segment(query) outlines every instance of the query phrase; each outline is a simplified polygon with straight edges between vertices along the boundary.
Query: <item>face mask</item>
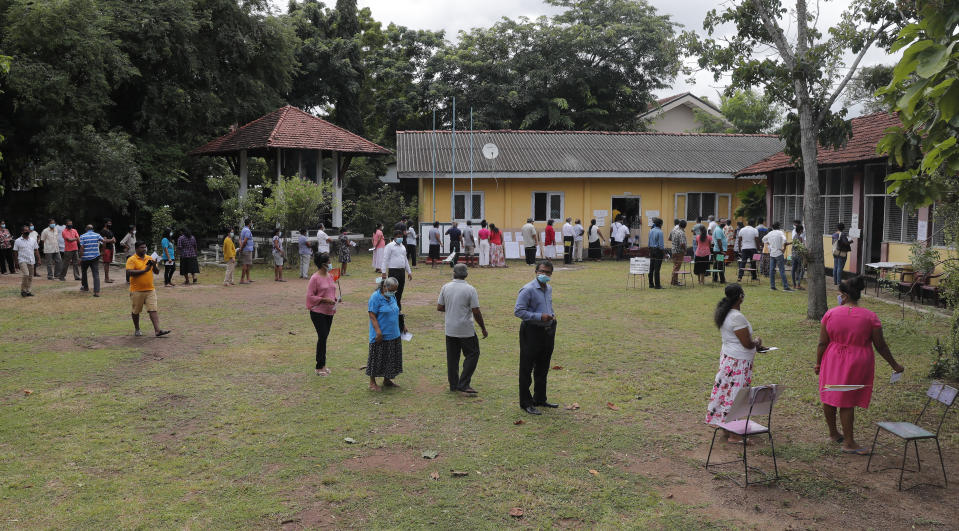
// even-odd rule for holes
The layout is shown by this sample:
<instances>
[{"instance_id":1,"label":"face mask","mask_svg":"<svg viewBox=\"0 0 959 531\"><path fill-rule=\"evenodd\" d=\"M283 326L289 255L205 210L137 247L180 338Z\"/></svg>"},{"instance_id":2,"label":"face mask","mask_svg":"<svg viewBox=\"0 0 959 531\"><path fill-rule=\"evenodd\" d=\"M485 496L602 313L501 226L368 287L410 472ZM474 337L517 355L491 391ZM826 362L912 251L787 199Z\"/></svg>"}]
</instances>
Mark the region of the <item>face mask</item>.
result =
<instances>
[{"instance_id":1,"label":"face mask","mask_svg":"<svg viewBox=\"0 0 959 531\"><path fill-rule=\"evenodd\" d=\"M132 230L131 233L131 235L135 235L137 231L136 230Z\"/></svg>"},{"instance_id":2,"label":"face mask","mask_svg":"<svg viewBox=\"0 0 959 531\"><path fill-rule=\"evenodd\" d=\"M72 229L73 227L73 225L72 224L68 224L66 227L68 228L66 229Z\"/></svg>"},{"instance_id":3,"label":"face mask","mask_svg":"<svg viewBox=\"0 0 959 531\"><path fill-rule=\"evenodd\" d=\"M55 224L52 223L48 225L51 229L55 228Z\"/></svg>"},{"instance_id":4,"label":"face mask","mask_svg":"<svg viewBox=\"0 0 959 531\"><path fill-rule=\"evenodd\" d=\"M35 227L33 226L35 225L30 225L29 228L32 232L33 231Z\"/></svg>"},{"instance_id":5,"label":"face mask","mask_svg":"<svg viewBox=\"0 0 959 531\"><path fill-rule=\"evenodd\" d=\"M29 237L29 232L23 232L22 235L23 238L25 239Z\"/></svg>"},{"instance_id":6,"label":"face mask","mask_svg":"<svg viewBox=\"0 0 959 531\"><path fill-rule=\"evenodd\" d=\"M229 238L230 236L231 238L234 237L234 232L231 231L229 234Z\"/></svg>"},{"instance_id":7,"label":"face mask","mask_svg":"<svg viewBox=\"0 0 959 531\"><path fill-rule=\"evenodd\" d=\"M386 298L390 300L394 299L395 293L393 292L386 292L385 294Z\"/></svg>"},{"instance_id":8,"label":"face mask","mask_svg":"<svg viewBox=\"0 0 959 531\"><path fill-rule=\"evenodd\" d=\"M843 305L843 299L841 295L837 295L837 301L840 306Z\"/></svg>"},{"instance_id":9,"label":"face mask","mask_svg":"<svg viewBox=\"0 0 959 531\"><path fill-rule=\"evenodd\" d=\"M551 278L551 277L545 274L538 274L537 276L537 280L542 283L546 283L550 282Z\"/></svg>"},{"instance_id":10,"label":"face mask","mask_svg":"<svg viewBox=\"0 0 959 531\"><path fill-rule=\"evenodd\" d=\"M325 267L327 271L330 271L332 269L332 265L330 264L325 264Z\"/></svg>"},{"instance_id":11,"label":"face mask","mask_svg":"<svg viewBox=\"0 0 959 531\"><path fill-rule=\"evenodd\" d=\"M0 224L0 228L6 228L6 224L4 223L5 224Z\"/></svg>"},{"instance_id":12,"label":"face mask","mask_svg":"<svg viewBox=\"0 0 959 531\"><path fill-rule=\"evenodd\" d=\"M168 233L170 234L168 235L172 237L174 235L173 231L171 231Z\"/></svg>"},{"instance_id":13,"label":"face mask","mask_svg":"<svg viewBox=\"0 0 959 531\"><path fill-rule=\"evenodd\" d=\"M398 244L402 244L403 240L402 238L395 238L394 241Z\"/></svg>"}]
</instances>

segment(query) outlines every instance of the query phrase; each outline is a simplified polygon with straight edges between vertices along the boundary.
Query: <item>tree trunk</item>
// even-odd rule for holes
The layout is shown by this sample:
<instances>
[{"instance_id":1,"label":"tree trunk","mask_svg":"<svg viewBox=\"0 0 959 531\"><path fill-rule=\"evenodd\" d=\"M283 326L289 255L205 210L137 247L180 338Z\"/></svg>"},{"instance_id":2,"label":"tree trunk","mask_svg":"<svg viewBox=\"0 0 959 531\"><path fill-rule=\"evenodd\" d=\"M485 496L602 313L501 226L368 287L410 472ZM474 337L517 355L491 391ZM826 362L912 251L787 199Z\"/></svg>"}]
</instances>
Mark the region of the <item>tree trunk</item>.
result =
<instances>
[{"instance_id":1,"label":"tree trunk","mask_svg":"<svg viewBox=\"0 0 959 531\"><path fill-rule=\"evenodd\" d=\"M818 147L817 138L817 130L812 105L808 97L801 96L803 92L797 80L797 96L801 138L802 166L804 174L804 224L807 237L808 261L807 279L808 299L807 318L819 321L827 310L823 244L823 223L824 209L820 195L817 156Z\"/></svg>"}]
</instances>

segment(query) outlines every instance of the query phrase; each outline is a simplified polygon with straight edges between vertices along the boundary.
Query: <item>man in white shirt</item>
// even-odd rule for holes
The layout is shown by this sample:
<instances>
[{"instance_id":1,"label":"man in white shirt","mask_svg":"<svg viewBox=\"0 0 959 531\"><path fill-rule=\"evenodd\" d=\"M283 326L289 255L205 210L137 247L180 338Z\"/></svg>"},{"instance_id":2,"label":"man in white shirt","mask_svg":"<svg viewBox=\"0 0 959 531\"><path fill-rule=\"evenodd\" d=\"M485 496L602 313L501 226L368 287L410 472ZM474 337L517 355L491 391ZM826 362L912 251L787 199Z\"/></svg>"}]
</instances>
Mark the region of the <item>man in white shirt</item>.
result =
<instances>
[{"instance_id":1,"label":"man in white shirt","mask_svg":"<svg viewBox=\"0 0 959 531\"><path fill-rule=\"evenodd\" d=\"M567 217L562 228L562 233L564 249L564 264L571 264L573 260L573 246L575 234L571 217Z\"/></svg>"},{"instance_id":2,"label":"man in white shirt","mask_svg":"<svg viewBox=\"0 0 959 531\"><path fill-rule=\"evenodd\" d=\"M790 292L793 291L788 284L785 273L785 249L789 244L785 235L781 229L781 223L777 221L772 223L772 229L762 239L763 243L769 246L770 264L770 290L776 290L775 283L775 272L778 267L782 281L784 291Z\"/></svg>"},{"instance_id":3,"label":"man in white shirt","mask_svg":"<svg viewBox=\"0 0 959 531\"><path fill-rule=\"evenodd\" d=\"M59 274L59 270L61 266L61 259L59 251L58 234L56 227L56 223L54 219L49 219L47 228L44 228L40 235L40 240L43 245L43 250L44 262L46 266L48 280L53 280L55 276Z\"/></svg>"},{"instance_id":4,"label":"man in white shirt","mask_svg":"<svg viewBox=\"0 0 959 531\"><path fill-rule=\"evenodd\" d=\"M476 246L476 234L473 229L471 220L467 220L465 228L462 229L462 239L467 266L471 266L473 261L474 254L474 250Z\"/></svg>"},{"instance_id":5,"label":"man in white shirt","mask_svg":"<svg viewBox=\"0 0 959 531\"><path fill-rule=\"evenodd\" d=\"M469 269L463 264L456 264L453 268L453 281L442 286L437 303L437 311L444 311L449 390L474 395L478 392L470 386L471 378L476 368L480 352L478 338L474 328L473 319L479 324L484 339L489 336L480 310L477 290L465 281ZM459 361L461 351L464 357L462 374L459 373Z\"/></svg>"},{"instance_id":6,"label":"man in white shirt","mask_svg":"<svg viewBox=\"0 0 959 531\"><path fill-rule=\"evenodd\" d=\"M407 256L406 247L404 243L405 230L394 230L393 241L386 245L383 252L383 269L382 277L384 280L389 277L395 278L398 283L398 287L395 293L395 299L400 310L402 310L402 298L406 280L412 280L411 268ZM403 316L401 313L400 318L400 329L404 330Z\"/></svg>"},{"instance_id":7,"label":"man in white shirt","mask_svg":"<svg viewBox=\"0 0 959 531\"><path fill-rule=\"evenodd\" d=\"M629 230L621 223L622 215L617 215L610 229L610 235L612 250L614 256L616 260L622 260L623 258L624 244Z\"/></svg>"},{"instance_id":8,"label":"man in white shirt","mask_svg":"<svg viewBox=\"0 0 959 531\"><path fill-rule=\"evenodd\" d=\"M737 279L741 282L747 262L751 262L752 266L751 276L753 280L757 280L757 265L753 257L756 252L757 248L758 231L753 226L754 220L748 220L746 226L739 230L737 239L738 247L740 250L740 265Z\"/></svg>"},{"instance_id":9,"label":"man in white shirt","mask_svg":"<svg viewBox=\"0 0 959 531\"><path fill-rule=\"evenodd\" d=\"M583 244L585 231L580 219L577 219L573 228L574 235L573 252L573 262L583 262Z\"/></svg>"},{"instance_id":10,"label":"man in white shirt","mask_svg":"<svg viewBox=\"0 0 959 531\"><path fill-rule=\"evenodd\" d=\"M330 243L332 240L325 231L325 227L324 224L320 223L319 228L317 235L317 249L318 253L325 253L329 254L330 250Z\"/></svg>"},{"instance_id":11,"label":"man in white shirt","mask_svg":"<svg viewBox=\"0 0 959 531\"><path fill-rule=\"evenodd\" d=\"M29 225L23 225L21 232L21 237L15 240L12 248L14 257L21 275L21 296L26 297L33 296L31 291L32 279L36 266L40 258L38 247L36 240L30 238L31 229Z\"/></svg>"},{"instance_id":12,"label":"man in white shirt","mask_svg":"<svg viewBox=\"0 0 959 531\"><path fill-rule=\"evenodd\" d=\"M708 218L708 224L707 226L708 234L712 235L716 226L718 224L715 219L715 215L709 215Z\"/></svg>"},{"instance_id":13,"label":"man in white shirt","mask_svg":"<svg viewBox=\"0 0 959 531\"><path fill-rule=\"evenodd\" d=\"M523 238L524 251L527 265L535 265L536 261L536 250L539 238L535 227L532 218L528 218L526 223L521 230Z\"/></svg>"}]
</instances>

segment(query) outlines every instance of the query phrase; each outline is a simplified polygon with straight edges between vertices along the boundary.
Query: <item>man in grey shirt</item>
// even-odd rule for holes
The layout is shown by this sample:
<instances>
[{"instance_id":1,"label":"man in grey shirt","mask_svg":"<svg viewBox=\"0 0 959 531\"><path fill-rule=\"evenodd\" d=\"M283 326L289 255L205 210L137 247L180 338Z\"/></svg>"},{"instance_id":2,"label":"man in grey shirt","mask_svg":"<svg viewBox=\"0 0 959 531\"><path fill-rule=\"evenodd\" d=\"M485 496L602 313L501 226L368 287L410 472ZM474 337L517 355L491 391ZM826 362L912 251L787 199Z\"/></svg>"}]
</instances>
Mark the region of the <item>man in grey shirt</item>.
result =
<instances>
[{"instance_id":1,"label":"man in grey shirt","mask_svg":"<svg viewBox=\"0 0 959 531\"><path fill-rule=\"evenodd\" d=\"M437 301L437 310L445 313L445 327L448 373L450 391L459 391L474 396L478 392L470 386L472 375L476 368L480 352L478 339L473 324L473 317L479 325L484 338L489 336L480 310L477 291L465 281L469 271L465 264L456 264L453 268L453 280L442 287ZM459 374L459 362L461 351L464 357L462 374Z\"/></svg>"},{"instance_id":2,"label":"man in grey shirt","mask_svg":"<svg viewBox=\"0 0 959 531\"><path fill-rule=\"evenodd\" d=\"M462 231L462 236L466 259L467 266L471 266L473 261L474 251L476 245L475 238L475 234L472 227L472 220L466 220L466 226Z\"/></svg>"},{"instance_id":3,"label":"man in grey shirt","mask_svg":"<svg viewBox=\"0 0 959 531\"><path fill-rule=\"evenodd\" d=\"M521 228L526 261L527 265L535 265L536 261L536 253L538 241L538 235L532 218L528 218L526 224Z\"/></svg>"}]
</instances>

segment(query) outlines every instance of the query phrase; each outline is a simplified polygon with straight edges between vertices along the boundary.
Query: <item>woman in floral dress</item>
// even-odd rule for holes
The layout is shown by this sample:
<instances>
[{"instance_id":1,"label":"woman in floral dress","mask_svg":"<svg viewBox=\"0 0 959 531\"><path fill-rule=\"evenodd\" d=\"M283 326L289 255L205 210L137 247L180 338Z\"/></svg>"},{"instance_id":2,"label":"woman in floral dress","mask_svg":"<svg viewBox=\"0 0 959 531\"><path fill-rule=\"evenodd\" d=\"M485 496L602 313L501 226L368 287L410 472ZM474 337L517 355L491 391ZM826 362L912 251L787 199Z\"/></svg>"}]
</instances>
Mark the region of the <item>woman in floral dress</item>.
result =
<instances>
[{"instance_id":1,"label":"woman in floral dress","mask_svg":"<svg viewBox=\"0 0 959 531\"><path fill-rule=\"evenodd\" d=\"M339 261L341 265L340 270L342 276L347 276L347 266L351 261L351 246L352 242L348 239L346 229L342 229L338 240L339 244L338 249Z\"/></svg>"},{"instance_id":2,"label":"woman in floral dress","mask_svg":"<svg viewBox=\"0 0 959 531\"><path fill-rule=\"evenodd\" d=\"M745 297L742 287L737 283L726 285L724 298L720 300L715 311L714 320L721 333L722 341L722 348L720 356L719 370L715 378L705 420L709 424L718 425L726 421L726 416L733 403L736 395L740 389L751 385L753 360L757 349L761 347L760 337L753 337L752 327L740 310L741 305ZM727 433L729 442L742 442L738 436Z\"/></svg>"}]
</instances>

